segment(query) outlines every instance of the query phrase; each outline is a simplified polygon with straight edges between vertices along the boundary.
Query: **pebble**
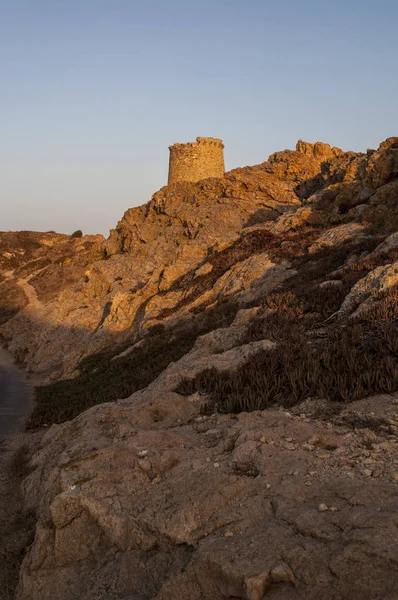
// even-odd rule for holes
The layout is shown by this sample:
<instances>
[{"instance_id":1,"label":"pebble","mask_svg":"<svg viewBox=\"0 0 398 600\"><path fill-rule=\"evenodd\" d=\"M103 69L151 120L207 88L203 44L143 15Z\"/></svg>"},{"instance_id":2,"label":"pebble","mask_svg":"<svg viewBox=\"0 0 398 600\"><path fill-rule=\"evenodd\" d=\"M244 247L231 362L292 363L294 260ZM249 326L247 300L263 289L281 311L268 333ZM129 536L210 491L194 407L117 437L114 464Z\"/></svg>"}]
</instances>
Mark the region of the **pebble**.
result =
<instances>
[{"instance_id":1,"label":"pebble","mask_svg":"<svg viewBox=\"0 0 398 600\"><path fill-rule=\"evenodd\" d=\"M263 435L260 439L260 441L263 445L264 444L266 443L266 439Z\"/></svg>"},{"instance_id":2,"label":"pebble","mask_svg":"<svg viewBox=\"0 0 398 600\"><path fill-rule=\"evenodd\" d=\"M363 475L367 477L371 477L373 473L374 472L370 469L364 469L363 471Z\"/></svg>"},{"instance_id":3,"label":"pebble","mask_svg":"<svg viewBox=\"0 0 398 600\"><path fill-rule=\"evenodd\" d=\"M152 466L150 461L146 459L142 460L139 460L138 463L139 467L146 472L152 471L151 470Z\"/></svg>"},{"instance_id":4,"label":"pebble","mask_svg":"<svg viewBox=\"0 0 398 600\"><path fill-rule=\"evenodd\" d=\"M287 565L283 563L279 564L280 565L275 565L271 570L270 577L271 575L271 581L276 583L285 582L290 582L295 584L295 578L293 573Z\"/></svg>"},{"instance_id":5,"label":"pebble","mask_svg":"<svg viewBox=\"0 0 398 600\"><path fill-rule=\"evenodd\" d=\"M320 442L320 438L317 436L313 436L308 440L308 444L316 446L314 445L316 445Z\"/></svg>"},{"instance_id":6,"label":"pebble","mask_svg":"<svg viewBox=\"0 0 398 600\"><path fill-rule=\"evenodd\" d=\"M312 486L312 483L310 481L306 481L305 484L307 486Z\"/></svg>"},{"instance_id":7,"label":"pebble","mask_svg":"<svg viewBox=\"0 0 398 600\"><path fill-rule=\"evenodd\" d=\"M219 468L220 467L220 463L218 462L216 462L213 464L214 468Z\"/></svg>"},{"instance_id":8,"label":"pebble","mask_svg":"<svg viewBox=\"0 0 398 600\"><path fill-rule=\"evenodd\" d=\"M324 512L329 510L327 505L324 503L320 503L322 504L319 504L318 508L319 512Z\"/></svg>"},{"instance_id":9,"label":"pebble","mask_svg":"<svg viewBox=\"0 0 398 600\"><path fill-rule=\"evenodd\" d=\"M142 458L143 457L144 457L148 454L148 450L142 450L138 452L138 456Z\"/></svg>"},{"instance_id":10,"label":"pebble","mask_svg":"<svg viewBox=\"0 0 398 600\"><path fill-rule=\"evenodd\" d=\"M398 482L398 473L396 473L392 475L392 480L396 482Z\"/></svg>"},{"instance_id":11,"label":"pebble","mask_svg":"<svg viewBox=\"0 0 398 600\"><path fill-rule=\"evenodd\" d=\"M269 490L271 487L271 485L267 483L266 485L266 489Z\"/></svg>"},{"instance_id":12,"label":"pebble","mask_svg":"<svg viewBox=\"0 0 398 600\"><path fill-rule=\"evenodd\" d=\"M303 445L302 443L302 447L304 450L313 451L315 448L315 446L308 443L304 443Z\"/></svg>"},{"instance_id":13,"label":"pebble","mask_svg":"<svg viewBox=\"0 0 398 600\"><path fill-rule=\"evenodd\" d=\"M338 508L334 506L333 506L328 509L332 512L337 512L338 510Z\"/></svg>"},{"instance_id":14,"label":"pebble","mask_svg":"<svg viewBox=\"0 0 398 600\"><path fill-rule=\"evenodd\" d=\"M232 531L228 530L224 535L224 537L233 537L233 535L234 535Z\"/></svg>"}]
</instances>

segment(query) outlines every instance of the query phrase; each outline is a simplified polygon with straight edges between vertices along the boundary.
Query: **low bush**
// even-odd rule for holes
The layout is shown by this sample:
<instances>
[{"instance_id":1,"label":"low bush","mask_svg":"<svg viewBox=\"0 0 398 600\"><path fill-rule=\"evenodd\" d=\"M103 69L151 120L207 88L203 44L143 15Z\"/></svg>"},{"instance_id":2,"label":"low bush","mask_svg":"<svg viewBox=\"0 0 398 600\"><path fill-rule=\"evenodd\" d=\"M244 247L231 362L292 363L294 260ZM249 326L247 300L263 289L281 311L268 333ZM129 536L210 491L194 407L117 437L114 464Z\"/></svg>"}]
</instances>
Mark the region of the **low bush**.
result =
<instances>
[{"instance_id":1,"label":"low bush","mask_svg":"<svg viewBox=\"0 0 398 600\"><path fill-rule=\"evenodd\" d=\"M381 326L366 327L361 323L351 323L343 328L337 326L330 328L326 338L313 341L297 328L289 328L290 317L283 327L284 339L280 339L275 349L262 351L254 355L236 370L219 372L214 369L205 370L191 380L183 379L175 390L179 393L188 394L198 391L210 396L214 409L220 412L236 412L262 410L275 404L288 407L299 403L308 397L328 398L329 400L347 402L380 392L392 393L398 389L398 324L396 320Z\"/></svg>"},{"instance_id":2,"label":"low bush","mask_svg":"<svg viewBox=\"0 0 398 600\"><path fill-rule=\"evenodd\" d=\"M374 297L376 302L362 315L362 319L366 321L376 322L392 320L397 317L398 311L398 288L395 288Z\"/></svg>"},{"instance_id":3,"label":"low bush","mask_svg":"<svg viewBox=\"0 0 398 600\"><path fill-rule=\"evenodd\" d=\"M349 257L360 256L365 251L373 251L381 239L376 236L356 242L345 243L335 250L324 249L313 255L304 253L295 260L300 273L284 283L284 287L269 294L263 299L260 310L249 325L244 342L265 339L277 341L276 349L258 352L236 370L219 372L215 369L207 369L191 379L185 378L178 385L176 391L182 394L191 394L198 391L210 397L205 411L236 412L264 409L276 404L288 407L298 403L309 397L327 398L333 401L346 402L379 392L391 392L398 389L398 290L393 290L380 296L374 306L359 320L322 327L317 338L317 328L327 322L340 308L345 297L353 285L370 270L389 260L391 256L376 256L366 261L353 262L347 267L343 267ZM331 278L334 270L341 267L339 283L322 287L318 284Z\"/></svg>"},{"instance_id":4,"label":"low bush","mask_svg":"<svg viewBox=\"0 0 398 600\"><path fill-rule=\"evenodd\" d=\"M84 358L79 367L80 375L73 379L62 380L52 384L36 388L36 402L28 424L29 429L40 427L45 424L60 423L73 418L88 408L97 404L127 397L150 384L170 363L178 360L192 349L197 337L215 328L230 325L238 309L235 305L226 302L206 311L200 315L182 320L175 328L154 327L144 339L142 344L125 356L111 360L130 344Z\"/></svg>"},{"instance_id":5,"label":"low bush","mask_svg":"<svg viewBox=\"0 0 398 600\"><path fill-rule=\"evenodd\" d=\"M170 290L189 290L179 304L171 309L165 309L157 318L162 319L190 304L207 291L211 290L219 278L236 264L252 256L265 252L269 254L271 260L278 262L284 260L292 260L306 253L313 240L320 235L320 231L315 229L302 227L282 237L267 231L252 231L244 235L224 250L211 254L206 260L213 267L211 272L199 277L195 277L196 268L185 274L173 283ZM204 310L202 304L196 310Z\"/></svg>"},{"instance_id":6,"label":"low bush","mask_svg":"<svg viewBox=\"0 0 398 600\"><path fill-rule=\"evenodd\" d=\"M174 282L171 290L183 289L186 293L181 304L161 314L160 319L190 303L212 287L217 279L236 263L261 252L268 252L273 261L289 260L299 273L286 281L282 288L270 293L262 300L260 311L250 324L242 343L269 338L277 342L276 350L260 352L235 371L219 373L213 369L207 370L193 378L183 380L178 387L179 393L190 394L198 390L210 395L211 400L204 410L237 411L264 408L276 403L289 407L309 396L327 397L333 400L348 401L376 391L392 391L397 384L396 350L397 346L396 297L381 299L359 325L329 326L319 339L315 331L338 311L348 291L379 259L370 258L367 264L355 259L373 250L382 240L376 235L345 243L310 254L307 250L323 229L305 226L282 237L265 231L251 231L223 251L209 255L208 260L214 269L206 275L195 279L195 269ZM29 424L31 428L71 419L84 410L96 404L126 397L148 385L172 362L178 360L192 348L198 336L231 323L239 307L231 300L206 308L204 302L172 327L155 326L144 338L143 342L126 356L110 360L136 340L130 339L124 347L115 348L86 358L79 364L80 375L76 378L37 388L35 408ZM339 278L341 283L324 287L318 285L331 278ZM382 319L388 320L389 328L377 327Z\"/></svg>"}]
</instances>

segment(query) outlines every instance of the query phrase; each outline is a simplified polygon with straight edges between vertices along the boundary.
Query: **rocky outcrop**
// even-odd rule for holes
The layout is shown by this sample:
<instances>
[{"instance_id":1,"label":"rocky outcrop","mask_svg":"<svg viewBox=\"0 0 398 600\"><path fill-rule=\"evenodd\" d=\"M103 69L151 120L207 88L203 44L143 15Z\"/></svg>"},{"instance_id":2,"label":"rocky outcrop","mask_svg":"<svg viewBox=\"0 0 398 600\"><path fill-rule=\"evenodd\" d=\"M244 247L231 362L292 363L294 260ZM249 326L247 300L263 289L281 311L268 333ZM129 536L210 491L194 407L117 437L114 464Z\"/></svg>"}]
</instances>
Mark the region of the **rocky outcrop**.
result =
<instances>
[{"instance_id":1,"label":"rocky outcrop","mask_svg":"<svg viewBox=\"0 0 398 600\"><path fill-rule=\"evenodd\" d=\"M45 349L52 339L60 339L61 332L68 327L69 323L63 323L65 312L64 296L68 297L69 290L84 277L85 270L89 264L103 256L102 244L104 240L103 235L75 237L52 233L18 232L18 233L0 233L0 246L9 250L3 252L0 264L2 268L3 280L0 284L0 321L2 325L0 335L15 358L32 370L49 373L62 363L62 356L68 349L68 342L63 349L52 347L49 352ZM87 338L87 334L80 336L72 333L72 338L80 337L82 344ZM69 309L77 311L76 303Z\"/></svg>"},{"instance_id":2,"label":"rocky outcrop","mask_svg":"<svg viewBox=\"0 0 398 600\"><path fill-rule=\"evenodd\" d=\"M222 178L163 187L146 205L128 210L108 239L87 237L75 238L53 234L1 234L1 334L10 351L32 371L57 382L37 389L35 425L57 423L35 434L41 440L23 484L24 508L37 519L35 538L22 564L17 599L47 600L139 598L145 600L269 599L394 600L396 586L398 446L398 373L396 368L397 202L396 138L390 138L376 151L359 154L299 141L295 150L275 153L263 164L234 170Z\"/></svg>"},{"instance_id":3,"label":"rocky outcrop","mask_svg":"<svg viewBox=\"0 0 398 600\"><path fill-rule=\"evenodd\" d=\"M215 259L237 244L248 233L255 231L281 236L300 228L319 228L321 232L309 251L315 253L359 237L370 225L387 234L393 232L398 219L396 203L396 137L381 143L378 151L359 154L343 151L325 144L299 141L294 151L276 152L264 164L233 170L222 179L209 179L195 183L184 183L163 188L144 206L128 210L107 241L94 236L73 239L57 234L2 234L4 250L1 260L3 282L0 281L0 297L2 304L0 334L11 351L30 371L43 373L54 379L74 375L81 359L114 344L138 341L150 326L193 311L200 311L207 305L250 288L251 292L241 296L241 300L253 301L263 293L260 283L262 270L268 273L266 238L261 248L243 256L241 252L223 269L214 270ZM285 261L283 267L289 274L289 263ZM60 337L63 341L61 353L59 349Z\"/></svg>"},{"instance_id":4,"label":"rocky outcrop","mask_svg":"<svg viewBox=\"0 0 398 600\"><path fill-rule=\"evenodd\" d=\"M398 137L391 137L381 143L377 151L372 153L366 167L366 171L365 180L369 185L375 189L380 187L390 182L398 177Z\"/></svg>"},{"instance_id":5,"label":"rocky outcrop","mask_svg":"<svg viewBox=\"0 0 398 600\"><path fill-rule=\"evenodd\" d=\"M341 149L336 147L332 147L328 144L318 142L314 144L309 143L302 140L298 140L296 147L296 151L307 156L314 157L318 161L322 163L329 161L337 157L341 157L344 153Z\"/></svg>"},{"instance_id":6,"label":"rocky outcrop","mask_svg":"<svg viewBox=\"0 0 398 600\"><path fill-rule=\"evenodd\" d=\"M350 407L335 426L313 417L309 406L296 409L297 416L278 410L237 415L199 416L200 397L185 398L168 391L167 379L162 378L162 387L155 385L148 393L138 393L123 403L97 406L64 426L54 426L42 440L42 448L32 462L35 470L24 483L27 504L39 511L35 542L24 563L17 598L41 600L79 598L112 600L124 596L159 599L203 599L233 597L255 600L266 598L328 599L394 597L396 583L395 548L398 543L396 521L397 444L385 434L364 429L354 432L344 424L353 415L364 420L384 406L383 419L389 419L396 431L397 403L391 397L376 398Z\"/></svg>"},{"instance_id":7,"label":"rocky outcrop","mask_svg":"<svg viewBox=\"0 0 398 600\"><path fill-rule=\"evenodd\" d=\"M368 273L364 278L359 280L352 288L342 304L341 309L342 313L352 313L356 316L366 311L373 306L385 295L393 289L398 287L398 260L393 263L385 266L380 266Z\"/></svg>"},{"instance_id":8,"label":"rocky outcrop","mask_svg":"<svg viewBox=\"0 0 398 600\"><path fill-rule=\"evenodd\" d=\"M273 223L287 212L292 213L300 207L300 186L307 185L324 186L330 181L348 177L349 164L363 158L320 143L314 144L299 141L295 151L286 151L273 154L267 162L257 166L234 170L221 179L210 179L193 184L184 183L160 190L147 205L128 210L107 241L93 237L73 238L52 233L42 234L2 234L4 249L2 260L4 282L0 293L14 300L4 300L2 336L9 342L10 350L33 371L43 370L54 377L69 375L83 356L101 349L112 340L130 330L142 330L146 320L154 319L151 310L145 318L146 303L156 304L158 313L165 309L172 310L179 300L175 294L163 298L175 281L185 273L205 263L208 255L219 251L234 242L245 229L260 223ZM379 151L380 158L371 156L372 164L386 163L393 169L391 153L395 151L392 143L386 144ZM58 352L59 335L64 339L64 361ZM37 303L34 298L32 287L36 291ZM369 166L369 174L377 168Z\"/></svg>"},{"instance_id":9,"label":"rocky outcrop","mask_svg":"<svg viewBox=\"0 0 398 600\"><path fill-rule=\"evenodd\" d=\"M342 225L329 229L316 240L309 248L309 253L314 253L318 252L322 249L335 247L348 240L357 239L364 235L365 228L363 224L356 223Z\"/></svg>"},{"instance_id":10,"label":"rocky outcrop","mask_svg":"<svg viewBox=\"0 0 398 600\"><path fill-rule=\"evenodd\" d=\"M298 151L277 153L262 165L234 170L223 179L210 179L194 184L184 183L160 190L147 205L128 210L107 241L91 237L75 238L50 233L40 234L2 234L4 249L2 260L3 276L7 278L0 289L3 299L3 326L0 333L9 345L9 350L31 370L44 372L56 378L72 373L81 358L100 349L125 332L142 330L146 320L150 321L164 310L172 310L180 300L174 292L168 293L174 282L187 272L204 264L209 253L216 253L234 242L245 229L258 223L273 222L281 215L294 210L301 205L294 186L316 175L324 161L342 153L326 145L298 143ZM63 352L59 353L59 337L63 338ZM151 308L145 316L145 307L149 302Z\"/></svg>"},{"instance_id":11,"label":"rocky outcrop","mask_svg":"<svg viewBox=\"0 0 398 600\"><path fill-rule=\"evenodd\" d=\"M43 295L48 288L47 300L41 307L30 305L3 326L1 333L8 342L10 350L31 370L44 372L55 378L71 374L82 357L102 349L119 336L141 333L146 321L151 321L156 314L178 303L179 297L167 293L177 279L187 272L205 263L208 255L216 253L236 241L245 228L259 221L275 220L279 215L298 206L299 202L292 182L284 181L260 169L254 173L237 171L229 174L222 180L210 179L194 184L184 183L160 190L147 205L129 210L106 242L94 244L91 251L104 258L90 264L85 259L88 253L63 259L62 266L52 264L32 276L28 281ZM55 298L52 282L55 276L59 284L58 294ZM75 276L79 268L80 277L77 283L66 278ZM63 351L59 352L60 334L63 340ZM81 247L84 239L73 241ZM250 277L242 287L250 284ZM149 302L150 306L147 314L145 308Z\"/></svg>"}]
</instances>

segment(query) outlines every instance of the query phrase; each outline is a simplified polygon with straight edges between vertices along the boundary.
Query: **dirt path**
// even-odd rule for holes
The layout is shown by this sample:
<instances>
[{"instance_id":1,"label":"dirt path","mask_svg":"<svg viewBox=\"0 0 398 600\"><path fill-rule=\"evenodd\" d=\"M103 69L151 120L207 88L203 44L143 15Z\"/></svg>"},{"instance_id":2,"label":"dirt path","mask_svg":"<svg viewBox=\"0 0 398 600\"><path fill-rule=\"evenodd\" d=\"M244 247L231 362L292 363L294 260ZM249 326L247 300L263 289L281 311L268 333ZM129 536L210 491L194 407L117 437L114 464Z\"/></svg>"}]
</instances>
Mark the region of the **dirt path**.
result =
<instances>
[{"instance_id":1,"label":"dirt path","mask_svg":"<svg viewBox=\"0 0 398 600\"><path fill-rule=\"evenodd\" d=\"M29 282L32 276L30 276L24 279L19 279L15 281L23 290L27 297L29 302L28 305L29 308L41 308L42 304L39 300L35 289Z\"/></svg>"},{"instance_id":2,"label":"dirt path","mask_svg":"<svg viewBox=\"0 0 398 600\"><path fill-rule=\"evenodd\" d=\"M10 435L19 429L24 418L29 414L32 404L32 392L30 388L24 380L23 375L13 364L11 359L5 351L0 349L0 443Z\"/></svg>"},{"instance_id":3,"label":"dirt path","mask_svg":"<svg viewBox=\"0 0 398 600\"><path fill-rule=\"evenodd\" d=\"M21 483L27 472L27 466L34 449L37 434L28 434L21 431L24 420L31 410L33 394L22 373L14 365L12 359L4 350L0 349L0 528L1 532L0 541L0 600L14 600L20 566L26 551L33 539L35 523L34 515L26 512L21 493Z\"/></svg>"}]
</instances>

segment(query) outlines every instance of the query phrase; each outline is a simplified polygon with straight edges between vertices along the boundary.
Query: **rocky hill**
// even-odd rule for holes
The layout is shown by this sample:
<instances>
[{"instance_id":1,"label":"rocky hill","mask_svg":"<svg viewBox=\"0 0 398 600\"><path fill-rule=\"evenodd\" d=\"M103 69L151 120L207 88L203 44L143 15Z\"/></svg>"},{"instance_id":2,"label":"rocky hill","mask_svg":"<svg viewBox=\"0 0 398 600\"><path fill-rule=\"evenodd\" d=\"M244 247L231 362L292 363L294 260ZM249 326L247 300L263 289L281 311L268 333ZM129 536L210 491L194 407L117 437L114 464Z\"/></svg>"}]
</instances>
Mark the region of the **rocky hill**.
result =
<instances>
[{"instance_id":1,"label":"rocky hill","mask_svg":"<svg viewBox=\"0 0 398 600\"><path fill-rule=\"evenodd\" d=\"M29 463L30 474L23 480L24 510L36 516L36 534L22 565L17 597L21 600L80 599L241 599L393 600L398 579L397 483L398 479L398 138L389 138L377 149L361 154L299 141L295 151L276 152L264 164L233 170L223 178L176 184L159 190L147 205L128 210L108 239L28 233L0 234L0 333L4 344L26 370L42 379L28 426L42 442ZM52 425L42 437L37 428Z\"/></svg>"}]
</instances>

